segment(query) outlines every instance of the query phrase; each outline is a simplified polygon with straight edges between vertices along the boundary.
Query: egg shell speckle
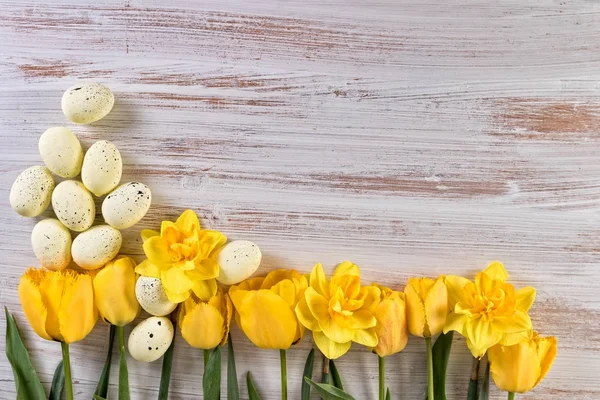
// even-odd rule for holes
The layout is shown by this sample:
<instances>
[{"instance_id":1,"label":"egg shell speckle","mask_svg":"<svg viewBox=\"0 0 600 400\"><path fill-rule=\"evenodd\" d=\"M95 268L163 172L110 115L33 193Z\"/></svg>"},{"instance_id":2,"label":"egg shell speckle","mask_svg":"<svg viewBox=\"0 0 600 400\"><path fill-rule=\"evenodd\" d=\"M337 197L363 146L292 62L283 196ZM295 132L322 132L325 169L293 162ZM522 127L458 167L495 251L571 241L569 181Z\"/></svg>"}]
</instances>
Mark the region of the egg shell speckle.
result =
<instances>
[{"instance_id":1,"label":"egg shell speckle","mask_svg":"<svg viewBox=\"0 0 600 400\"><path fill-rule=\"evenodd\" d=\"M103 140L95 143L89 148L84 157L81 173L82 182L88 190L98 197L106 194L110 192L119 184L122 174L122 159L119 151L115 145L109 141Z\"/></svg>"},{"instance_id":2,"label":"egg shell speckle","mask_svg":"<svg viewBox=\"0 0 600 400\"><path fill-rule=\"evenodd\" d=\"M67 89L63 95L61 101L61 107L64 114L71 121L78 124L88 124L99 120L106 116L111 110L114 104L114 96L111 90L107 87L98 83L82 83L84 84L75 85Z\"/></svg>"},{"instance_id":3,"label":"egg shell speckle","mask_svg":"<svg viewBox=\"0 0 600 400\"><path fill-rule=\"evenodd\" d=\"M153 316L141 322L131 331L128 341L128 349L131 356L138 361L143 362L153 362L162 356L167 350L173 340L174 330L172 323L167 317L159 317Z\"/></svg>"},{"instance_id":4,"label":"egg shell speckle","mask_svg":"<svg viewBox=\"0 0 600 400\"><path fill-rule=\"evenodd\" d=\"M37 258L41 265L46 268L55 271L62 270L68 266L71 260L71 250L72 240L71 235L68 229L56 219L52 218L48 218L37 223L33 229L31 236L32 247Z\"/></svg>"},{"instance_id":5,"label":"egg shell speckle","mask_svg":"<svg viewBox=\"0 0 600 400\"><path fill-rule=\"evenodd\" d=\"M177 304L170 301L161 283L160 279L151 277L140 276L136 283L135 291L137 300L144 310L150 314L156 316L164 316L171 313L176 308Z\"/></svg>"},{"instance_id":6,"label":"egg shell speckle","mask_svg":"<svg viewBox=\"0 0 600 400\"><path fill-rule=\"evenodd\" d=\"M118 229L126 229L136 224L144 217L150 206L151 202L151 194L150 190L145 184L137 182L130 182L120 186L109 194L104 200L102 206L102 214L106 222L110 225Z\"/></svg>"},{"instance_id":7,"label":"egg shell speckle","mask_svg":"<svg viewBox=\"0 0 600 400\"><path fill-rule=\"evenodd\" d=\"M262 254L258 246L252 242L245 240L237 240L228 243L219 251L217 260L220 267L219 276L217 279L221 284L230 285L236 284L248 278L257 270L260 265Z\"/></svg>"},{"instance_id":8,"label":"egg shell speckle","mask_svg":"<svg viewBox=\"0 0 600 400\"><path fill-rule=\"evenodd\" d=\"M120 232L108 225L100 225L93 227L77 236L73 241L71 252L72 253L73 261L83 269L91 270L99 268L103 266L117 256L122 244L122 236Z\"/></svg>"},{"instance_id":9,"label":"egg shell speckle","mask_svg":"<svg viewBox=\"0 0 600 400\"><path fill-rule=\"evenodd\" d=\"M80 232L87 230L93 224L95 216L95 205L91 194L80 181L66 180L57 185L52 194L52 203L55 214L62 224L73 231Z\"/></svg>"},{"instance_id":10,"label":"egg shell speckle","mask_svg":"<svg viewBox=\"0 0 600 400\"><path fill-rule=\"evenodd\" d=\"M63 127L53 127L46 130L41 136L39 140L39 150L41 156L49 170L53 173L64 178L75 178L80 172L83 159L83 151L80 143L76 136L70 129Z\"/></svg>"},{"instance_id":11,"label":"egg shell speckle","mask_svg":"<svg viewBox=\"0 0 600 400\"><path fill-rule=\"evenodd\" d=\"M32 166L19 174L16 179L11 188L9 199L12 208L19 214L26 217L34 217L39 215L47 208L50 203L53 189L54 189L54 180L50 172L46 167L40 166Z\"/></svg>"}]
</instances>

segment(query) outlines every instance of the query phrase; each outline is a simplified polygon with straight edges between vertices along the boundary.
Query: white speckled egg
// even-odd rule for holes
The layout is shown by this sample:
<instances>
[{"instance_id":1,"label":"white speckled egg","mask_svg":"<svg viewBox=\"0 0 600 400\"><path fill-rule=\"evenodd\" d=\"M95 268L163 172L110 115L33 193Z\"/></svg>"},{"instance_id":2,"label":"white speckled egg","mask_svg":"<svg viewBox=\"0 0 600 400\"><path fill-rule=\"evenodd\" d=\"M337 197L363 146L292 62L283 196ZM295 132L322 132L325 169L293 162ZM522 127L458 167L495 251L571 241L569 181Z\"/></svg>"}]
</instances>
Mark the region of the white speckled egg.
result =
<instances>
[{"instance_id":1,"label":"white speckled egg","mask_svg":"<svg viewBox=\"0 0 600 400\"><path fill-rule=\"evenodd\" d=\"M13 184L9 195L11 207L19 214L26 217L34 217L39 215L47 208L50 203L52 192L54 188L54 180L49 170L42 166L33 166L20 173Z\"/></svg>"},{"instance_id":2,"label":"white speckled egg","mask_svg":"<svg viewBox=\"0 0 600 400\"><path fill-rule=\"evenodd\" d=\"M258 246L252 242L244 240L237 240L228 243L218 252L218 263L220 267L219 276L217 279L221 284L230 285L236 284L250 277L258 268L260 264L262 255Z\"/></svg>"},{"instance_id":3,"label":"white speckled egg","mask_svg":"<svg viewBox=\"0 0 600 400\"><path fill-rule=\"evenodd\" d=\"M83 162L81 173L82 182L88 190L98 197L106 194L112 191L120 182L122 173L122 159L120 153L117 148L112 142L103 140L94 143L86 153Z\"/></svg>"},{"instance_id":4,"label":"white speckled egg","mask_svg":"<svg viewBox=\"0 0 600 400\"><path fill-rule=\"evenodd\" d=\"M64 115L71 121L78 124L89 124L99 120L106 116L111 110L114 104L114 96L111 90L107 87L98 83L85 83L73 86L66 90L62 97L61 105Z\"/></svg>"},{"instance_id":5,"label":"white speckled egg","mask_svg":"<svg viewBox=\"0 0 600 400\"><path fill-rule=\"evenodd\" d=\"M39 149L41 156L49 170L60 177L67 178L72 178L77 176L80 172L83 159L83 151L80 142L72 131L64 127L53 127L46 130L41 136L39 142Z\"/></svg>"},{"instance_id":6,"label":"white speckled egg","mask_svg":"<svg viewBox=\"0 0 600 400\"><path fill-rule=\"evenodd\" d=\"M57 185L52 195L52 204L55 214L62 224L73 231L80 232L87 230L93 224L95 216L95 206L92 195L81 182L70 180L66 180Z\"/></svg>"},{"instance_id":7,"label":"white speckled egg","mask_svg":"<svg viewBox=\"0 0 600 400\"><path fill-rule=\"evenodd\" d=\"M71 252L74 262L83 269L90 270L100 268L116 257L121 247L122 241L122 235L118 230L106 225L101 225L93 227L77 236L73 241Z\"/></svg>"},{"instance_id":8,"label":"white speckled egg","mask_svg":"<svg viewBox=\"0 0 600 400\"><path fill-rule=\"evenodd\" d=\"M109 194L104 200L102 206L102 214L106 222L117 229L126 229L136 224L144 217L150 206L151 202L151 194L150 190L145 184L137 182L130 182L120 186Z\"/></svg>"},{"instance_id":9,"label":"white speckled egg","mask_svg":"<svg viewBox=\"0 0 600 400\"><path fill-rule=\"evenodd\" d=\"M158 359L166 352L172 341L174 336L174 329L170 320L165 317L159 317L153 316L139 323L131 332L128 339L128 349L131 356L138 361L143 362L152 362Z\"/></svg>"},{"instance_id":10,"label":"white speckled egg","mask_svg":"<svg viewBox=\"0 0 600 400\"><path fill-rule=\"evenodd\" d=\"M135 291L137 300L143 309L150 314L156 316L164 316L169 314L176 308L177 304L170 302L159 278L140 276L136 283Z\"/></svg>"},{"instance_id":11,"label":"white speckled egg","mask_svg":"<svg viewBox=\"0 0 600 400\"><path fill-rule=\"evenodd\" d=\"M33 229L31 236L32 247L37 258L41 265L46 268L55 271L62 270L67 267L71 260L71 246L72 242L71 235L68 229L56 219L52 218L48 218L37 223Z\"/></svg>"}]
</instances>

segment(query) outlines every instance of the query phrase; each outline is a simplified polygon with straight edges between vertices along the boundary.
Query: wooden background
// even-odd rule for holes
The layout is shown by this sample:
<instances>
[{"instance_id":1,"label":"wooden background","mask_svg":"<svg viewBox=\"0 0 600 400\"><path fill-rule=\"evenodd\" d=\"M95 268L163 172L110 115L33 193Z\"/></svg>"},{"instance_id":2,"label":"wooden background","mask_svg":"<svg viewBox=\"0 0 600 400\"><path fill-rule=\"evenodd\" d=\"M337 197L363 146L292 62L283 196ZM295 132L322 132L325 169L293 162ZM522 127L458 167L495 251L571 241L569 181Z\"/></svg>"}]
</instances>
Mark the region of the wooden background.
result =
<instances>
[{"instance_id":1,"label":"wooden background","mask_svg":"<svg viewBox=\"0 0 600 400\"><path fill-rule=\"evenodd\" d=\"M21 273L36 262L29 242L34 220L20 218L10 208L7 195L18 172L41 161L37 148L38 137L47 127L65 125L76 131L86 149L97 139L109 139L119 146L124 159L124 181L139 180L152 187L154 202L144 221L124 233L123 252L142 259L140 229L155 227L189 207L197 210L205 226L221 230L232 239L253 239L265 253L261 272L280 266L307 271L319 260L331 271L335 264L348 258L361 266L365 282L376 280L400 289L411 275L461 274L472 276L494 258L504 261L516 286L534 285L539 293L531 315L540 333L557 335L560 354L545 381L522 399L600 399L600 264L600 2L593 0L426 0L351 0L225 1L0 0L0 271L0 299L15 315L46 387L60 358L60 345L39 339L26 324L15 290ZM65 88L82 80L107 83L116 92L116 107L107 118L91 126L73 126L60 112L60 98ZM411 337L406 351L388 360L388 382L396 399L423 399L426 380L424 343ZM87 339L72 346L76 399L90 399L103 364L108 327L101 321ZM264 399L279 399L278 352L256 350L236 328L233 333L240 379L251 369ZM356 345L338 364L351 392L358 399L374 399L377 385L376 357ZM171 399L200 398L202 355L177 337ZM456 339L449 372L449 399L464 399L471 362L463 340ZM143 364L128 360L134 400L156 397L161 363ZM291 399L298 398L302 365L312 343L308 337L288 354ZM14 399L13 377L5 357L0 363L1 399ZM506 398L494 388L493 399Z\"/></svg>"}]
</instances>

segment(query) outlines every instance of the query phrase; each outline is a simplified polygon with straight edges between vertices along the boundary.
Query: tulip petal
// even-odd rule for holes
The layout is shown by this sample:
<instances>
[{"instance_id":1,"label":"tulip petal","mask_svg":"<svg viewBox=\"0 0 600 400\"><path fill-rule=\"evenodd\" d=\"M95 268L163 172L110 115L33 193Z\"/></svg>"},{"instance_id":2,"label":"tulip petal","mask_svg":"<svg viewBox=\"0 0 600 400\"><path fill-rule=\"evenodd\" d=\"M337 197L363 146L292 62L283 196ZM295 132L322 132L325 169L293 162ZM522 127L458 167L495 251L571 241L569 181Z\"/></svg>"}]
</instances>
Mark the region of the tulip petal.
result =
<instances>
[{"instance_id":1,"label":"tulip petal","mask_svg":"<svg viewBox=\"0 0 600 400\"><path fill-rule=\"evenodd\" d=\"M141 231L141 235L143 242L147 241L149 238L160 235L160 232L153 230L148 229L144 229Z\"/></svg>"},{"instance_id":2,"label":"tulip petal","mask_svg":"<svg viewBox=\"0 0 600 400\"><path fill-rule=\"evenodd\" d=\"M425 297L425 304L427 324L429 331L429 335L432 336L436 335L442 332L448 312L448 295L446 286L444 282L443 278L436 279L434 284Z\"/></svg>"},{"instance_id":3,"label":"tulip petal","mask_svg":"<svg viewBox=\"0 0 600 400\"><path fill-rule=\"evenodd\" d=\"M140 307L135 294L136 276L134 270L135 263L130 257L120 257L109 263L97 273L93 280L94 298L100 315L103 319L116 326L123 326L129 324L139 313Z\"/></svg>"},{"instance_id":4,"label":"tulip petal","mask_svg":"<svg viewBox=\"0 0 600 400\"><path fill-rule=\"evenodd\" d=\"M256 278L251 278L244 281L234 286L237 288L243 290L258 290L260 289L265 278L263 277L254 277ZM233 285L232 288L234 287Z\"/></svg>"},{"instance_id":5,"label":"tulip petal","mask_svg":"<svg viewBox=\"0 0 600 400\"><path fill-rule=\"evenodd\" d=\"M490 365L490 371L495 384L502 390L518 393L524 393L530 390L535 386L537 379L540 375L540 368L538 364L537 354L534 345L529 342L525 342L515 345L506 347L497 345L489 349L488 354Z\"/></svg>"},{"instance_id":6,"label":"tulip petal","mask_svg":"<svg viewBox=\"0 0 600 400\"><path fill-rule=\"evenodd\" d=\"M42 301L42 297L38 286L32 282L28 275L32 273L37 273L34 269L28 271L22 276L18 287L19 297L26 317L33 330L41 337L47 340L52 340L52 338L46 331L45 327L47 316L47 311Z\"/></svg>"},{"instance_id":7,"label":"tulip petal","mask_svg":"<svg viewBox=\"0 0 600 400\"><path fill-rule=\"evenodd\" d=\"M143 260L140 264L136 266L135 271L138 274L143 276L155 278L160 279L160 271L159 267L152 263L147 259Z\"/></svg>"},{"instance_id":8,"label":"tulip petal","mask_svg":"<svg viewBox=\"0 0 600 400\"><path fill-rule=\"evenodd\" d=\"M353 341L360 344L370 348L377 346L378 342L378 339L374 329L359 329L355 331L354 336L352 340Z\"/></svg>"},{"instance_id":9,"label":"tulip petal","mask_svg":"<svg viewBox=\"0 0 600 400\"><path fill-rule=\"evenodd\" d=\"M508 274L502 263L498 261L492 261L483 272L485 274L492 280L499 280L505 283L508 278Z\"/></svg>"},{"instance_id":10,"label":"tulip petal","mask_svg":"<svg viewBox=\"0 0 600 400\"><path fill-rule=\"evenodd\" d=\"M531 287L525 287L516 291L516 307L521 310L527 312L531 307L534 302L536 296L536 292L535 288Z\"/></svg>"},{"instance_id":11,"label":"tulip petal","mask_svg":"<svg viewBox=\"0 0 600 400\"><path fill-rule=\"evenodd\" d=\"M286 279L279 282L275 285L269 289L273 292L277 294L287 303L289 307L293 309L297 303L296 298L296 289L294 285L290 279Z\"/></svg>"},{"instance_id":12,"label":"tulip petal","mask_svg":"<svg viewBox=\"0 0 600 400\"><path fill-rule=\"evenodd\" d=\"M46 324L45 328L47 333L56 340L64 341L61 332L59 318L60 305L65 289L65 282L66 276L74 274L74 271L65 271L65 273L47 273L40 283L39 290L41 294L43 303L47 310Z\"/></svg>"},{"instance_id":13,"label":"tulip petal","mask_svg":"<svg viewBox=\"0 0 600 400\"><path fill-rule=\"evenodd\" d=\"M499 342L501 338L501 335L494 331L491 323L482 319L474 319L467 322L465 329L468 340L468 345L474 357L479 358L483 356L489 348L493 346Z\"/></svg>"},{"instance_id":14,"label":"tulip petal","mask_svg":"<svg viewBox=\"0 0 600 400\"><path fill-rule=\"evenodd\" d=\"M185 315L181 324L181 334L188 344L193 347L203 349L211 349L217 347L222 341L225 334L225 321L219 310L209 304L203 303L199 303L190 312Z\"/></svg>"},{"instance_id":15,"label":"tulip petal","mask_svg":"<svg viewBox=\"0 0 600 400\"><path fill-rule=\"evenodd\" d=\"M379 287L375 286L362 286L362 290L366 291L366 296L364 297L362 309L367 311L373 313L375 312L380 302L381 295L381 291Z\"/></svg>"},{"instance_id":16,"label":"tulip petal","mask_svg":"<svg viewBox=\"0 0 600 400\"><path fill-rule=\"evenodd\" d=\"M321 332L313 332L313 338L315 343L321 352L329 359L334 360L340 357L346 353L350 349L351 345L351 341L344 343L340 343L334 342Z\"/></svg>"},{"instance_id":17,"label":"tulip petal","mask_svg":"<svg viewBox=\"0 0 600 400\"><path fill-rule=\"evenodd\" d=\"M160 266L165 265L170 265L174 261L172 256L170 252L169 244L159 236L150 237L145 243L144 241L143 248L145 253L148 258L152 263Z\"/></svg>"},{"instance_id":18,"label":"tulip petal","mask_svg":"<svg viewBox=\"0 0 600 400\"><path fill-rule=\"evenodd\" d=\"M78 274L71 277L67 277L58 314L61 335L66 343L71 343L79 341L86 337L95 326L98 316L96 307L94 303L94 295L92 281L90 276L86 274Z\"/></svg>"},{"instance_id":19,"label":"tulip petal","mask_svg":"<svg viewBox=\"0 0 600 400\"><path fill-rule=\"evenodd\" d=\"M232 303L228 295L224 294L225 306L225 333L222 340L220 344L221 345L225 344L227 342L229 333L230 331L231 323L233 312L233 308Z\"/></svg>"},{"instance_id":20,"label":"tulip petal","mask_svg":"<svg viewBox=\"0 0 600 400\"><path fill-rule=\"evenodd\" d=\"M410 278L406 286L404 292L406 297L407 311L407 318L409 330L410 333L415 336L424 337L425 333L426 320L425 313L425 306L421 298L417 287L418 283L417 280Z\"/></svg>"},{"instance_id":21,"label":"tulip petal","mask_svg":"<svg viewBox=\"0 0 600 400\"><path fill-rule=\"evenodd\" d=\"M305 299L311 314L320 324L330 319L331 317L329 313L329 305L327 299L311 287L308 287L305 292Z\"/></svg>"},{"instance_id":22,"label":"tulip petal","mask_svg":"<svg viewBox=\"0 0 600 400\"><path fill-rule=\"evenodd\" d=\"M200 299L204 301L209 301L217 292L217 284L215 279L209 279L207 280L198 280L193 283L192 290L196 296Z\"/></svg>"},{"instance_id":23,"label":"tulip petal","mask_svg":"<svg viewBox=\"0 0 600 400\"><path fill-rule=\"evenodd\" d=\"M540 373L535 383L535 385L539 384L543 379L546 375L550 369L553 363L557 353L557 341L556 337L547 337L543 338L538 338L538 359L540 362Z\"/></svg>"},{"instance_id":24,"label":"tulip petal","mask_svg":"<svg viewBox=\"0 0 600 400\"><path fill-rule=\"evenodd\" d=\"M314 266L314 267L310 275L310 280L309 285L319 294L325 296L329 296L329 283L325 275L322 265L319 263Z\"/></svg>"},{"instance_id":25,"label":"tulip petal","mask_svg":"<svg viewBox=\"0 0 600 400\"><path fill-rule=\"evenodd\" d=\"M268 290L248 291L241 301L241 307L237 308L240 315L241 328L249 339L257 346L261 348L278 349L288 349L294 341L297 329L297 320L294 313L281 297Z\"/></svg>"},{"instance_id":26,"label":"tulip petal","mask_svg":"<svg viewBox=\"0 0 600 400\"><path fill-rule=\"evenodd\" d=\"M448 293L448 302L450 310L454 310L454 306L460 301L463 300L465 294L464 291L464 287L472 281L465 278L458 276L449 275L445 277L445 282L447 287Z\"/></svg>"},{"instance_id":27,"label":"tulip petal","mask_svg":"<svg viewBox=\"0 0 600 400\"><path fill-rule=\"evenodd\" d=\"M340 264L337 267L332 278L334 278L340 276L356 276L360 277L360 270L358 266L349 261L345 261Z\"/></svg>"},{"instance_id":28,"label":"tulip petal","mask_svg":"<svg viewBox=\"0 0 600 400\"><path fill-rule=\"evenodd\" d=\"M289 270L283 269L275 269L277 270L270 271L264 279L260 288L261 289L269 289L274 286L278 283L282 281L290 278Z\"/></svg>"},{"instance_id":29,"label":"tulip petal","mask_svg":"<svg viewBox=\"0 0 600 400\"><path fill-rule=\"evenodd\" d=\"M317 320L310 311L306 301L305 296L303 296L298 303L295 310L297 316L300 323L308 329L312 331L321 331Z\"/></svg>"}]
</instances>

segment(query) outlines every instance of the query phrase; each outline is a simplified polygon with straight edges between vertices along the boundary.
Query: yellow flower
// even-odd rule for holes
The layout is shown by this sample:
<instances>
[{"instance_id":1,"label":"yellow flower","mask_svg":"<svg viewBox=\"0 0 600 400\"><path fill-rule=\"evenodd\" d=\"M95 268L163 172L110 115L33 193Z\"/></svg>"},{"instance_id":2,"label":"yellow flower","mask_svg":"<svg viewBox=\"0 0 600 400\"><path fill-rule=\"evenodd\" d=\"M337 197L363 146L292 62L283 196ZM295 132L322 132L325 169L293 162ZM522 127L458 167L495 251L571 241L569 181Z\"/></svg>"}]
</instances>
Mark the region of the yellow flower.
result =
<instances>
[{"instance_id":1,"label":"yellow flower","mask_svg":"<svg viewBox=\"0 0 600 400\"><path fill-rule=\"evenodd\" d=\"M313 332L313 338L318 347L325 356L330 359L337 359L348 351L353 341L371 348L377 347L378 342L375 328L377 321L374 314L380 301L380 289L375 286L361 286L359 267L348 261L339 264L330 282L326 277L321 264L317 264L313 269L310 275L310 285L296 308L296 313L301 323Z\"/></svg>"},{"instance_id":2,"label":"yellow flower","mask_svg":"<svg viewBox=\"0 0 600 400\"><path fill-rule=\"evenodd\" d=\"M488 349L498 343L509 346L531 338L532 332L532 325L528 312L535 299L535 289L531 287L522 288L515 292L514 286L506 282L508 275L502 264L496 261L490 264L485 270L477 274L475 282L456 276L450 276L446 278L451 312L444 328L444 333L453 330L459 332L467 339L467 344L474 357L482 357Z\"/></svg>"},{"instance_id":3,"label":"yellow flower","mask_svg":"<svg viewBox=\"0 0 600 400\"><path fill-rule=\"evenodd\" d=\"M214 256L219 248L225 244L226 238L221 232L209 230L201 230L197 216L193 210L185 210L175 223L163 220L160 233L155 231L147 230L141 231L144 242L143 248L148 259L141 263L136 269L137 274L161 279L164 288L170 301L177 303L185 301L192 292L202 300L208 300L216 294L217 286L215 278L219 276L219 266Z\"/></svg>"},{"instance_id":4,"label":"yellow flower","mask_svg":"<svg viewBox=\"0 0 600 400\"><path fill-rule=\"evenodd\" d=\"M232 315L232 306L231 301L221 288L218 287L217 294L208 301L203 301L193 295L183 302L179 312L179 324L183 338L193 347L207 350L212 349L227 342Z\"/></svg>"},{"instance_id":5,"label":"yellow flower","mask_svg":"<svg viewBox=\"0 0 600 400\"><path fill-rule=\"evenodd\" d=\"M540 337L534 332L531 339L509 346L495 345L489 349L488 354L490 365L490 370L495 384L502 390L517 393L524 393L534 388L545 376L550 369L557 354L557 341L555 337Z\"/></svg>"},{"instance_id":6,"label":"yellow flower","mask_svg":"<svg viewBox=\"0 0 600 400\"><path fill-rule=\"evenodd\" d=\"M304 327L299 323L294 311L299 299L303 297L308 284L306 277L294 270L279 269L270 272L266 277L252 278L230 287L229 295L236 310L236 322L250 340L258 347L270 349L287 349L301 339L304 333Z\"/></svg>"},{"instance_id":7,"label":"yellow flower","mask_svg":"<svg viewBox=\"0 0 600 400\"><path fill-rule=\"evenodd\" d=\"M447 289L444 283L444 277L438 277L437 279L425 278L410 278L404 292L406 296L408 328L411 334L415 336L429 338L441 333L448 314L448 298Z\"/></svg>"},{"instance_id":8,"label":"yellow flower","mask_svg":"<svg viewBox=\"0 0 600 400\"><path fill-rule=\"evenodd\" d=\"M97 273L93 280L93 284L96 306L101 317L106 321L117 326L125 326L135 319L141 309L135 294L136 276L134 271L135 263L131 258L122 256L110 262Z\"/></svg>"},{"instance_id":9,"label":"yellow flower","mask_svg":"<svg viewBox=\"0 0 600 400\"><path fill-rule=\"evenodd\" d=\"M94 302L94 297L91 277L87 274L81 274L72 270L54 271L30 268L21 278L18 289L20 300L25 314L34 331L44 339L61 341L67 343L72 343L82 340L93 328L97 320L97 312Z\"/></svg>"},{"instance_id":10,"label":"yellow flower","mask_svg":"<svg viewBox=\"0 0 600 400\"><path fill-rule=\"evenodd\" d=\"M394 291L388 288L374 284L381 290L380 302L374 314L377 321L375 331L378 338L378 345L372 350L381 357L383 357L397 353L404 349L408 340L408 329L406 315L406 311L405 294L402 292Z\"/></svg>"}]
</instances>

